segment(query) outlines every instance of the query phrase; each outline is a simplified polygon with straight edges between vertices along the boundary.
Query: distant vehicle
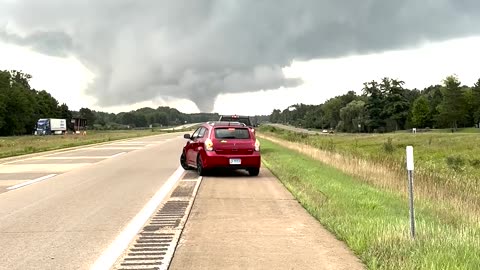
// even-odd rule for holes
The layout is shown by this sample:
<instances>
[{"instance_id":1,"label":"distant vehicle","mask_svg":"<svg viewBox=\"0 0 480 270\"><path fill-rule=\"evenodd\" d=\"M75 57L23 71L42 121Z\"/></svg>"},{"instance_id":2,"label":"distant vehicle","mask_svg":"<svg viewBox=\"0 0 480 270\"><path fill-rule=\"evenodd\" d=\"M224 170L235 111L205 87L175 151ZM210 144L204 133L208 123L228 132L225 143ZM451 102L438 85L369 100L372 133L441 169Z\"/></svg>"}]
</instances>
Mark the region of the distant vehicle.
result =
<instances>
[{"instance_id":1,"label":"distant vehicle","mask_svg":"<svg viewBox=\"0 0 480 270\"><path fill-rule=\"evenodd\" d=\"M321 131L323 132L321 133L329 133L329 131L325 129Z\"/></svg>"},{"instance_id":2,"label":"distant vehicle","mask_svg":"<svg viewBox=\"0 0 480 270\"><path fill-rule=\"evenodd\" d=\"M237 122L224 122L216 121L203 124L191 135L185 133L184 138L189 140L184 147L180 159L181 166L187 170L195 168L200 176L203 176L207 170L218 168L239 169L244 169L248 171L251 176L258 176L261 164L260 143L255 137L252 130L243 123Z\"/></svg>"},{"instance_id":3,"label":"distant vehicle","mask_svg":"<svg viewBox=\"0 0 480 270\"><path fill-rule=\"evenodd\" d=\"M86 132L87 124L87 120L84 118L73 118L71 119L71 123L73 126L73 130L75 134L79 134L84 133Z\"/></svg>"},{"instance_id":4,"label":"distant vehicle","mask_svg":"<svg viewBox=\"0 0 480 270\"><path fill-rule=\"evenodd\" d=\"M66 119L60 119L49 118L45 119L39 119L37 122L35 130L35 135L58 135L65 134L67 127Z\"/></svg>"},{"instance_id":5,"label":"distant vehicle","mask_svg":"<svg viewBox=\"0 0 480 270\"><path fill-rule=\"evenodd\" d=\"M251 129L255 136L255 129L256 125L253 124L249 116L230 115L221 115L219 121L236 122L238 122L243 123Z\"/></svg>"}]
</instances>

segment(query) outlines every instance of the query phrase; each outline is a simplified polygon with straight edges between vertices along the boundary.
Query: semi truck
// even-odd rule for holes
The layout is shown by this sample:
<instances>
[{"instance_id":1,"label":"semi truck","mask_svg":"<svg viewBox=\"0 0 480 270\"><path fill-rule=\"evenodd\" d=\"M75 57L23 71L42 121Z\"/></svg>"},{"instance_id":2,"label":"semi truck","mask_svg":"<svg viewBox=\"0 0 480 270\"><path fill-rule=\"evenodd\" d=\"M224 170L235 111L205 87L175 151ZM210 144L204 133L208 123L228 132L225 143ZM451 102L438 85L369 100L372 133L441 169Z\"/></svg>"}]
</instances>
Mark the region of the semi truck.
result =
<instances>
[{"instance_id":1,"label":"semi truck","mask_svg":"<svg viewBox=\"0 0 480 270\"><path fill-rule=\"evenodd\" d=\"M38 119L35 130L35 135L58 135L65 134L67 127L66 119L42 118L44 119Z\"/></svg>"}]
</instances>

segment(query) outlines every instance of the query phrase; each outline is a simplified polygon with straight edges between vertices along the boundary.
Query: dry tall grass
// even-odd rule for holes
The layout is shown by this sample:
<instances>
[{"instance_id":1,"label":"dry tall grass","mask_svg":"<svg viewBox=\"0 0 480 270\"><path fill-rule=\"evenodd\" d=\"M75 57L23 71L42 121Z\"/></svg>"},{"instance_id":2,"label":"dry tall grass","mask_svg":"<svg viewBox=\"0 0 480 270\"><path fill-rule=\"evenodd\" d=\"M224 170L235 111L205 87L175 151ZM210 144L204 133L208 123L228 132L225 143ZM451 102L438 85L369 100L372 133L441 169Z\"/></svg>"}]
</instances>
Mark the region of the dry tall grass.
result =
<instances>
[{"instance_id":1,"label":"dry tall grass","mask_svg":"<svg viewBox=\"0 0 480 270\"><path fill-rule=\"evenodd\" d=\"M258 134L260 138L266 139L291 149L307 155L325 164L332 166L369 184L377 187L397 193L404 197L407 197L407 177L406 170L402 164L395 164L389 160L379 160L373 161L319 149L304 143L293 142L262 134ZM430 205L432 210L443 216L445 211L453 211L467 221L475 222L479 222L480 218L480 198L472 195L477 192L472 192L468 195L458 189L457 181L437 181L436 176L427 170L417 170L414 175L415 199L420 200L426 205ZM477 189L480 187L476 186L473 188Z\"/></svg>"}]
</instances>

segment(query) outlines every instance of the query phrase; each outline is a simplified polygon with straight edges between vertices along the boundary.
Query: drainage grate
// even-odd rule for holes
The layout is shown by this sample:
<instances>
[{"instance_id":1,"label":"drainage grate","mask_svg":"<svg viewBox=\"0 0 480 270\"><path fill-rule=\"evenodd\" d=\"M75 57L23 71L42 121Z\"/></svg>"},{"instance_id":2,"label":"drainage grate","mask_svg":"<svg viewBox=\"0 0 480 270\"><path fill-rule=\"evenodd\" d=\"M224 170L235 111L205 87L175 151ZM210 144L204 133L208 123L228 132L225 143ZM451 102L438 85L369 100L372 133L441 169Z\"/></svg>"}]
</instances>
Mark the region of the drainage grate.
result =
<instances>
[{"instance_id":1,"label":"drainage grate","mask_svg":"<svg viewBox=\"0 0 480 270\"><path fill-rule=\"evenodd\" d=\"M189 182L185 181L180 183L179 185L172 194L171 197L188 197L192 196L193 193L196 185L196 182Z\"/></svg>"},{"instance_id":2,"label":"drainage grate","mask_svg":"<svg viewBox=\"0 0 480 270\"><path fill-rule=\"evenodd\" d=\"M184 176L183 181L188 180L186 181L191 180L196 180L198 179L198 175L196 171L197 170L189 170L188 172L187 170Z\"/></svg>"},{"instance_id":3,"label":"drainage grate","mask_svg":"<svg viewBox=\"0 0 480 270\"><path fill-rule=\"evenodd\" d=\"M153 215L140 232L121 258L118 260L113 269L120 270L162 270L167 269L172 257L191 208L198 189L201 182L201 178L197 178L195 182L193 179L186 179L180 182L172 193L168 201Z\"/></svg>"}]
</instances>

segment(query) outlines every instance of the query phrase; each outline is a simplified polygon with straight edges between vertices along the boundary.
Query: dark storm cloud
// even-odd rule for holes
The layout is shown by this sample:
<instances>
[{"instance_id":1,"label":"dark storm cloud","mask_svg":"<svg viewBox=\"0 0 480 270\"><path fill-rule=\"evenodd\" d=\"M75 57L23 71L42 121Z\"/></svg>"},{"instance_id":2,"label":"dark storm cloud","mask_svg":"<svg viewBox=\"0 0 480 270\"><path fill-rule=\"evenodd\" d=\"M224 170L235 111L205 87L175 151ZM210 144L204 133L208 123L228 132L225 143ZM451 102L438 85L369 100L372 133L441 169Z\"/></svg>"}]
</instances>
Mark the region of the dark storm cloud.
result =
<instances>
[{"instance_id":1,"label":"dark storm cloud","mask_svg":"<svg viewBox=\"0 0 480 270\"><path fill-rule=\"evenodd\" d=\"M478 1L440 0L363 0L311 0L307 1L267 0L262 1L204 0L156 1L110 0L99 1L73 0L16 0L0 6L0 14L24 34L4 32L1 38L23 45L28 45L40 51L53 55L74 54L98 76L87 92L98 98L100 106L128 104L158 97L175 97L192 99L202 111L210 111L216 96L220 93L232 93L299 85L301 81L284 77L281 68L296 60L332 57L413 47L424 41L437 41L480 34L480 5Z\"/></svg>"},{"instance_id":2,"label":"dark storm cloud","mask_svg":"<svg viewBox=\"0 0 480 270\"><path fill-rule=\"evenodd\" d=\"M30 47L39 52L47 55L54 56L65 57L72 49L72 41L69 36L62 32L36 32L32 33L25 37L20 36L16 34L10 33L4 30L0 30L0 39L9 42Z\"/></svg>"}]
</instances>

